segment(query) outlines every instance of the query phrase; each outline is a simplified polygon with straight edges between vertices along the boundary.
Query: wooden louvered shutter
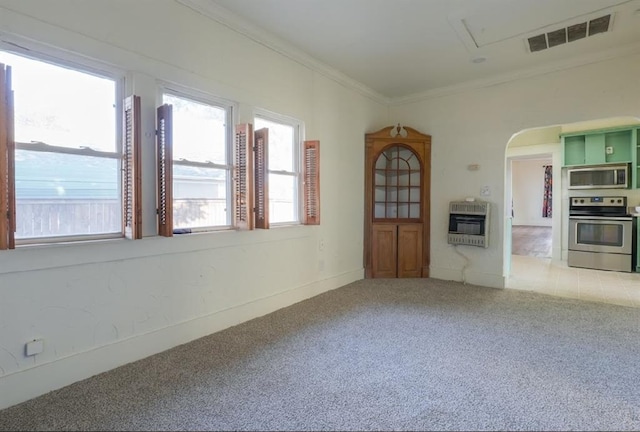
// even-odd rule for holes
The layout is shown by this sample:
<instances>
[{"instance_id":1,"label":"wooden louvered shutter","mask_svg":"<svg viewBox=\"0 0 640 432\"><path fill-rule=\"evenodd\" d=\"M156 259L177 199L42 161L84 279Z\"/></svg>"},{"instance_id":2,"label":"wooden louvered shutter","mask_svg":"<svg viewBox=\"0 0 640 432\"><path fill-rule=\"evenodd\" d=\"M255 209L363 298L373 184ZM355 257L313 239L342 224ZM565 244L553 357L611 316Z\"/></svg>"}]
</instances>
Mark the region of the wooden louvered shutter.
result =
<instances>
[{"instance_id":1,"label":"wooden louvered shutter","mask_svg":"<svg viewBox=\"0 0 640 432\"><path fill-rule=\"evenodd\" d=\"M255 183L255 228L269 229L269 206L268 183L268 129L264 128L254 132L255 165L254 169Z\"/></svg>"},{"instance_id":2,"label":"wooden louvered shutter","mask_svg":"<svg viewBox=\"0 0 640 432\"><path fill-rule=\"evenodd\" d=\"M241 230L251 230L254 228L253 207L253 192L254 188L253 179L253 144L254 140L253 131L253 126L250 124L241 124L236 126L235 131L233 180L234 190L234 227Z\"/></svg>"},{"instance_id":3,"label":"wooden louvered shutter","mask_svg":"<svg viewBox=\"0 0 640 432\"><path fill-rule=\"evenodd\" d=\"M125 237L132 239L142 239L142 222L141 189L142 185L141 176L141 126L140 96L129 96L124 101L124 109L123 128L124 132L123 143L123 158L122 162L123 180L123 195L124 199L123 208L123 220Z\"/></svg>"},{"instance_id":4,"label":"wooden louvered shutter","mask_svg":"<svg viewBox=\"0 0 640 432\"><path fill-rule=\"evenodd\" d=\"M316 140L304 142L303 161L303 224L308 225L320 225L320 161L319 152L320 142Z\"/></svg>"},{"instance_id":5,"label":"wooden louvered shutter","mask_svg":"<svg viewBox=\"0 0 640 432\"><path fill-rule=\"evenodd\" d=\"M15 243L15 161L14 122L13 101L13 94L11 82L11 67L0 63L0 250L15 249Z\"/></svg>"},{"instance_id":6,"label":"wooden louvered shutter","mask_svg":"<svg viewBox=\"0 0 640 432\"><path fill-rule=\"evenodd\" d=\"M157 161L158 207L157 211L158 215L158 232L160 236L170 237L173 236L173 195L172 191L173 183L172 168L173 168L172 145L172 106L167 103L157 108L157 146L156 153Z\"/></svg>"}]
</instances>

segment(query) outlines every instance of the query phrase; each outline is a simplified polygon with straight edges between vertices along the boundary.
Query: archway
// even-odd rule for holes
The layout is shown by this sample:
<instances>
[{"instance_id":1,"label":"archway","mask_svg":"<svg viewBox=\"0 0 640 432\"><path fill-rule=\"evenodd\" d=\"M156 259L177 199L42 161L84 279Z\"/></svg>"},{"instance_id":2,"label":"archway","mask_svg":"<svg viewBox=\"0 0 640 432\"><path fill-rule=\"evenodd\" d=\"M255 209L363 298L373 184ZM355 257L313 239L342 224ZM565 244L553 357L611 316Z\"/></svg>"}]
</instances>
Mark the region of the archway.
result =
<instances>
[{"instance_id":1,"label":"archway","mask_svg":"<svg viewBox=\"0 0 640 432\"><path fill-rule=\"evenodd\" d=\"M504 207L507 211L505 218L503 237L503 274L505 278L505 286L510 288L531 289L535 285L534 281L518 285L513 283L515 277L512 271L512 250L511 246L513 217L510 212L514 189L512 184L513 166L514 161L543 157L551 157L553 169L553 194L552 237L552 250L551 257L547 259L553 263L566 265L567 254L568 210L569 191L566 187L566 170L562 170L562 149L559 135L574 132L640 125L640 119L635 117L617 117L613 118L593 120L575 123L549 126L523 130L513 135L507 144L505 150L505 184ZM628 198L629 206L640 202L640 189L631 189L622 191Z\"/></svg>"}]
</instances>

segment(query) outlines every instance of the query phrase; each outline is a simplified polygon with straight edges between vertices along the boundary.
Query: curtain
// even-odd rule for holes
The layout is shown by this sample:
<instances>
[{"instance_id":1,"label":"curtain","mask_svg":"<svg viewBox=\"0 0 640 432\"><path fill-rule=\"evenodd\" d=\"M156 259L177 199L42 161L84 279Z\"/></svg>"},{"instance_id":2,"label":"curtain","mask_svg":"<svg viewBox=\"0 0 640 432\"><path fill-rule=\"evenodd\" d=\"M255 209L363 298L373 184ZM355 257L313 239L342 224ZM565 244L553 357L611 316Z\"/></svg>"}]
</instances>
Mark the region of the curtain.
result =
<instances>
[{"instance_id":1,"label":"curtain","mask_svg":"<svg viewBox=\"0 0 640 432\"><path fill-rule=\"evenodd\" d=\"M542 213L542 217L549 218L553 217L552 216L552 167L551 165L544 165L544 185L543 198Z\"/></svg>"}]
</instances>

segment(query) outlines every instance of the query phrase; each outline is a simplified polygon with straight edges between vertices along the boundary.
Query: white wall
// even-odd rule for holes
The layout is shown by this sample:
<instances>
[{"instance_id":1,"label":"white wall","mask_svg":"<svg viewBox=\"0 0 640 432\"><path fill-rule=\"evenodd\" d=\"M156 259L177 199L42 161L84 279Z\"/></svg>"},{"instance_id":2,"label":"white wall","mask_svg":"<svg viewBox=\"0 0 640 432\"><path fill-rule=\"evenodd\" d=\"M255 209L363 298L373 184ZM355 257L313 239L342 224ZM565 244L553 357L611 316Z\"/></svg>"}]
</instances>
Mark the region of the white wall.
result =
<instances>
[{"instance_id":1,"label":"white wall","mask_svg":"<svg viewBox=\"0 0 640 432\"><path fill-rule=\"evenodd\" d=\"M544 187L544 179L545 165L552 165L551 157L546 159L517 159L512 161L513 215L512 225L545 226L549 227L552 226L552 217L542 217L542 211Z\"/></svg>"},{"instance_id":2,"label":"white wall","mask_svg":"<svg viewBox=\"0 0 640 432\"><path fill-rule=\"evenodd\" d=\"M513 134L525 129L612 117L638 116L640 95L640 54L636 53L620 58L606 60L568 69L471 90L465 90L437 97L394 104L390 113L392 121L400 121L432 136L431 269L431 277L461 281L465 260L456 254L452 246L447 244L447 202L470 196L480 197L480 187L490 186L491 195L483 198L491 202L493 207L489 249L469 247L461 248L471 261L465 272L466 282L504 288L503 233L506 213L504 196L505 160L505 148ZM470 171L465 168L472 163L480 164L480 170Z\"/></svg>"},{"instance_id":3,"label":"white wall","mask_svg":"<svg viewBox=\"0 0 640 432\"><path fill-rule=\"evenodd\" d=\"M363 277L363 170L364 134L388 125L388 107L361 92L356 92L171 0L150 0L87 2L67 0L1 0L0 5L1 39L71 61L89 62L97 67L125 75L128 89L143 97L144 240L121 240L75 244L21 247L13 251L0 251L0 409L70 383L272 311ZM299 226L249 232L222 232L165 238L155 237L154 162L153 156L154 110L157 103L157 79L239 102L238 121L252 121L254 106L303 120L307 139L321 140L321 226ZM34 338L44 338L45 352L29 358L24 355L24 343Z\"/></svg>"}]
</instances>

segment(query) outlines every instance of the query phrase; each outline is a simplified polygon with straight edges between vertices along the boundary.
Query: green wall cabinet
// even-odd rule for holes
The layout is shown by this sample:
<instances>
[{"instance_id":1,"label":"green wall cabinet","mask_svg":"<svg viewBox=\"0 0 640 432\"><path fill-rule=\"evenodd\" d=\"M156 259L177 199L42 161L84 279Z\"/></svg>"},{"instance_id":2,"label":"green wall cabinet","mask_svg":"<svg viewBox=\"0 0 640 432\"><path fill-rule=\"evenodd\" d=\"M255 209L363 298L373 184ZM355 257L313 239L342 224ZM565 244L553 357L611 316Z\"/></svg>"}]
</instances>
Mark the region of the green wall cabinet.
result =
<instances>
[{"instance_id":1,"label":"green wall cabinet","mask_svg":"<svg viewBox=\"0 0 640 432\"><path fill-rule=\"evenodd\" d=\"M566 134L561 135L563 154L563 166L599 165L621 163L631 163L632 168L631 175L632 188L640 188L640 162L638 134L638 126L634 126Z\"/></svg>"}]
</instances>

